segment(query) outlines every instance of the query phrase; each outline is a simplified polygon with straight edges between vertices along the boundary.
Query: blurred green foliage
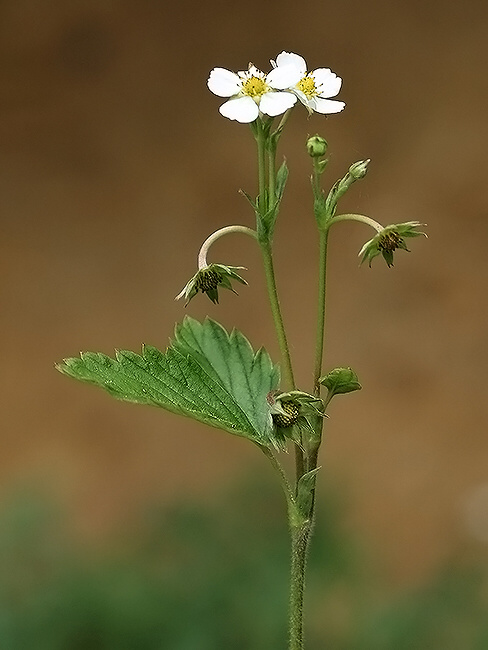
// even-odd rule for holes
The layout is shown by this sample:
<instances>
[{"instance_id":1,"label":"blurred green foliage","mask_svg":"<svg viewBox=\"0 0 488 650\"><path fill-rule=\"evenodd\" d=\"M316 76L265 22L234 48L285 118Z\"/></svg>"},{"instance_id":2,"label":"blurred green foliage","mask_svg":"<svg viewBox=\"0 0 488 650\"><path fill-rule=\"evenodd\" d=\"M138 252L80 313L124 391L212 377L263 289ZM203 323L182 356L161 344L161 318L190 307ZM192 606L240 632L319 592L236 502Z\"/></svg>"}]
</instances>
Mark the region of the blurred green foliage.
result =
<instances>
[{"instance_id":1,"label":"blurred green foliage","mask_svg":"<svg viewBox=\"0 0 488 650\"><path fill-rule=\"evenodd\" d=\"M183 503L147 512L127 530L117 532L117 542L94 549L76 539L58 508L39 498L20 496L3 505L0 515L0 650L285 650L288 570L288 543L283 498L273 485L247 483L206 504ZM336 494L319 513L309 566L307 601L307 650L483 650L488 648L488 618L486 614L486 575L481 568L447 568L434 582L412 594L396 594L380 583L371 564L341 524L342 503Z\"/></svg>"}]
</instances>

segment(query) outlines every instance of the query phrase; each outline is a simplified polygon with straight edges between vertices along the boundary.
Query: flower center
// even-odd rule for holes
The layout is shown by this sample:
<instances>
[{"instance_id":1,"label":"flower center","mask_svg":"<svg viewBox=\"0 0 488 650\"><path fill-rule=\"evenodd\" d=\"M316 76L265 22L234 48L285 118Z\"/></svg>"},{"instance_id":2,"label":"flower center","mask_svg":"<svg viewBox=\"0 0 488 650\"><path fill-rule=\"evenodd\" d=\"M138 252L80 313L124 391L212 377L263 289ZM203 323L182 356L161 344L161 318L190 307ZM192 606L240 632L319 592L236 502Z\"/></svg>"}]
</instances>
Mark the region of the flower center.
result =
<instances>
[{"instance_id":1,"label":"flower center","mask_svg":"<svg viewBox=\"0 0 488 650\"><path fill-rule=\"evenodd\" d=\"M300 80L297 85L298 89L303 92L308 99L312 98L318 94L317 88L315 84L315 80L309 74Z\"/></svg>"},{"instance_id":2,"label":"flower center","mask_svg":"<svg viewBox=\"0 0 488 650\"><path fill-rule=\"evenodd\" d=\"M250 76L242 85L242 89L245 95L247 95L253 98L262 96L267 90L267 87L264 79L256 76Z\"/></svg>"},{"instance_id":3,"label":"flower center","mask_svg":"<svg viewBox=\"0 0 488 650\"><path fill-rule=\"evenodd\" d=\"M210 269L211 270L205 270L200 273L198 278L195 284L196 289L204 293L210 290L218 287L222 280L222 275L218 272L214 270Z\"/></svg>"},{"instance_id":4,"label":"flower center","mask_svg":"<svg viewBox=\"0 0 488 650\"><path fill-rule=\"evenodd\" d=\"M281 404L284 413L273 414L272 417L274 422L276 426L283 428L288 428L294 425L298 419L300 411L298 405L290 401L286 401Z\"/></svg>"},{"instance_id":5,"label":"flower center","mask_svg":"<svg viewBox=\"0 0 488 650\"><path fill-rule=\"evenodd\" d=\"M391 231L382 235L378 243L378 248L381 250L394 252L403 242L403 238L399 236L399 234L394 231Z\"/></svg>"}]
</instances>

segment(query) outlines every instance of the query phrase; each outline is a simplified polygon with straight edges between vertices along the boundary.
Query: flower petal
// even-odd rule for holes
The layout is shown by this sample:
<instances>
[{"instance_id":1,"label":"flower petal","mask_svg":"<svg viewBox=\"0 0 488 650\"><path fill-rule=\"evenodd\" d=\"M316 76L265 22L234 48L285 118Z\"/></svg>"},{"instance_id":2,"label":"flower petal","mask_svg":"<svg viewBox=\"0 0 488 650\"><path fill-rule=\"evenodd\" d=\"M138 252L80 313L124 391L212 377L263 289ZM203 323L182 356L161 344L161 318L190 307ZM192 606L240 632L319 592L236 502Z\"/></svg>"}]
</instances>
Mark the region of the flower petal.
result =
<instances>
[{"instance_id":1,"label":"flower petal","mask_svg":"<svg viewBox=\"0 0 488 650\"><path fill-rule=\"evenodd\" d=\"M271 61L273 67L278 67L291 65L300 71L300 78L305 75L306 71L306 62L304 58L296 54L283 51L277 57L275 62Z\"/></svg>"},{"instance_id":2,"label":"flower petal","mask_svg":"<svg viewBox=\"0 0 488 650\"><path fill-rule=\"evenodd\" d=\"M266 80L267 84L273 88L279 90L284 90L292 87L296 85L303 75L300 69L293 65L279 65L268 73Z\"/></svg>"},{"instance_id":3,"label":"flower petal","mask_svg":"<svg viewBox=\"0 0 488 650\"><path fill-rule=\"evenodd\" d=\"M285 92L266 92L261 98L259 108L261 112L273 117L282 114L296 103L297 99L294 94Z\"/></svg>"},{"instance_id":4,"label":"flower petal","mask_svg":"<svg viewBox=\"0 0 488 650\"><path fill-rule=\"evenodd\" d=\"M339 93L342 83L342 79L339 77L328 68L319 68L311 73L311 75L319 92L319 97L325 98L334 97Z\"/></svg>"},{"instance_id":5,"label":"flower petal","mask_svg":"<svg viewBox=\"0 0 488 650\"><path fill-rule=\"evenodd\" d=\"M230 97L237 94L241 90L242 83L237 74L226 69L216 67L211 72L207 84L209 89L218 96L223 97Z\"/></svg>"},{"instance_id":6,"label":"flower petal","mask_svg":"<svg viewBox=\"0 0 488 650\"><path fill-rule=\"evenodd\" d=\"M242 123L249 123L253 121L258 117L259 111L258 106L250 96L244 96L234 99L232 99L226 102L219 108L219 112L224 116L232 120L235 120Z\"/></svg>"},{"instance_id":7,"label":"flower petal","mask_svg":"<svg viewBox=\"0 0 488 650\"><path fill-rule=\"evenodd\" d=\"M345 103L340 101L320 98L319 96L315 98L311 99L308 105L313 110L319 113L324 114L329 114L341 112L345 108Z\"/></svg>"},{"instance_id":8,"label":"flower petal","mask_svg":"<svg viewBox=\"0 0 488 650\"><path fill-rule=\"evenodd\" d=\"M243 72L238 73L247 77L251 76L255 76L256 77L261 78L265 76L264 73L255 66L252 64L250 64L248 70L249 71Z\"/></svg>"}]
</instances>

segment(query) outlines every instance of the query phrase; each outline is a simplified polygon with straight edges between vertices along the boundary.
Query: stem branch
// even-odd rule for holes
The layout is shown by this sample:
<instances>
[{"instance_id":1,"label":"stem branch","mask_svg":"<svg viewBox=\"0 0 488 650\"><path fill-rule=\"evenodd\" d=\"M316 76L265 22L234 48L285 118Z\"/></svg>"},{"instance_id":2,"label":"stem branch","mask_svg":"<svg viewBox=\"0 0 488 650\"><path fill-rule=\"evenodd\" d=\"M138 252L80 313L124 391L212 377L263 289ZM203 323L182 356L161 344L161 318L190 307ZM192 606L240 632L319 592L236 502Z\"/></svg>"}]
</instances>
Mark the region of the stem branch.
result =
<instances>
[{"instance_id":1,"label":"stem branch","mask_svg":"<svg viewBox=\"0 0 488 650\"><path fill-rule=\"evenodd\" d=\"M265 274L272 315L276 331L282 362L284 379L287 390L294 390L296 386L293 373L291 358L279 301L276 284L272 255L271 246L269 242L265 242L260 244L262 252Z\"/></svg>"}]
</instances>

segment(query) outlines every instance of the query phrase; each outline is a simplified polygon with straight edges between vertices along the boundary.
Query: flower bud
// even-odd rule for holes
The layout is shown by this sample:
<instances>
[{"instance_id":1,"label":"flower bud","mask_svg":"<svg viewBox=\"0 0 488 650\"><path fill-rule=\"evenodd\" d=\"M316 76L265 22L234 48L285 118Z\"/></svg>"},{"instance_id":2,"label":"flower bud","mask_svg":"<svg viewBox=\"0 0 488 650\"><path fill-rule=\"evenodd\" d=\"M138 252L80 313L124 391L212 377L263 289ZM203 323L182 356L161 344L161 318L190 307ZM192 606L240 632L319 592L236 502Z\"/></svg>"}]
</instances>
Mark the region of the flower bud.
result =
<instances>
[{"instance_id":1,"label":"flower bud","mask_svg":"<svg viewBox=\"0 0 488 650\"><path fill-rule=\"evenodd\" d=\"M370 159L366 159L368 160L359 161L351 165L349 169L349 173L353 178L354 180L358 180L362 179L366 175L368 166L370 162Z\"/></svg>"},{"instance_id":2,"label":"flower bud","mask_svg":"<svg viewBox=\"0 0 488 650\"><path fill-rule=\"evenodd\" d=\"M332 370L326 376L319 378L319 383L327 387L327 388L332 395L338 394L342 394L362 389L356 374L350 367L344 368L343 366Z\"/></svg>"},{"instance_id":3,"label":"flower bud","mask_svg":"<svg viewBox=\"0 0 488 650\"><path fill-rule=\"evenodd\" d=\"M308 153L311 157L316 158L324 156L326 152L328 147L328 143L325 139L318 135L314 135L308 139L306 144Z\"/></svg>"}]
</instances>

